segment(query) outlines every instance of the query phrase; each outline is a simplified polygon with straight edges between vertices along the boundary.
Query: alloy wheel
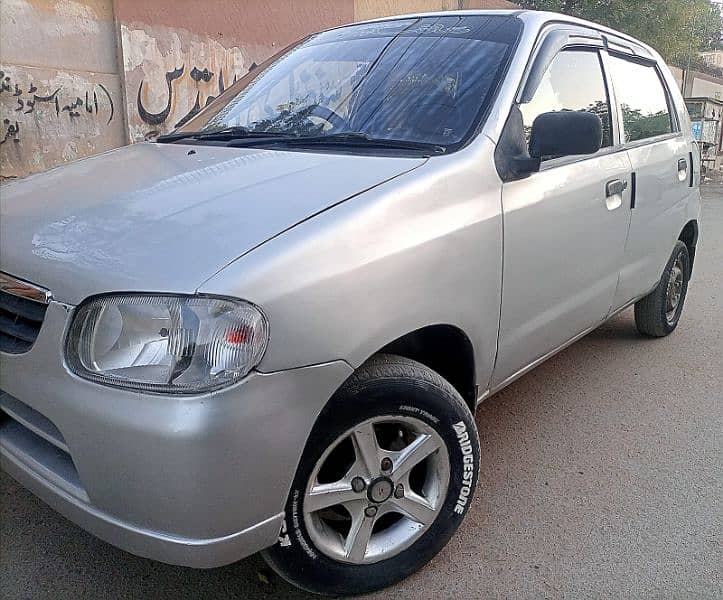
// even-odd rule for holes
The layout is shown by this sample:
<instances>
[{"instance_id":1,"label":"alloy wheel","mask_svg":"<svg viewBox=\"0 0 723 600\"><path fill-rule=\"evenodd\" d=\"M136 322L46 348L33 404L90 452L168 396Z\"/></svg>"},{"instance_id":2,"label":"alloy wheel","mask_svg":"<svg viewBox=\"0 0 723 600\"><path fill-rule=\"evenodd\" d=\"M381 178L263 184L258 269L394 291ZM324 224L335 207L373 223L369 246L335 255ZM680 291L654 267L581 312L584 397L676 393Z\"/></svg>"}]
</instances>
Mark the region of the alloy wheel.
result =
<instances>
[{"instance_id":1,"label":"alloy wheel","mask_svg":"<svg viewBox=\"0 0 723 600\"><path fill-rule=\"evenodd\" d=\"M672 266L667 288L666 297L666 321L671 325L675 323L677 317L678 309L681 300L684 281L684 269L683 256L679 254L675 262Z\"/></svg>"},{"instance_id":2,"label":"alloy wheel","mask_svg":"<svg viewBox=\"0 0 723 600\"><path fill-rule=\"evenodd\" d=\"M303 514L310 537L321 552L338 561L355 564L369 564L392 557L407 548L431 526L445 501L450 475L449 455L443 440L432 427L414 417L380 416L365 421L341 435L331 444L316 463L305 492Z\"/></svg>"}]
</instances>

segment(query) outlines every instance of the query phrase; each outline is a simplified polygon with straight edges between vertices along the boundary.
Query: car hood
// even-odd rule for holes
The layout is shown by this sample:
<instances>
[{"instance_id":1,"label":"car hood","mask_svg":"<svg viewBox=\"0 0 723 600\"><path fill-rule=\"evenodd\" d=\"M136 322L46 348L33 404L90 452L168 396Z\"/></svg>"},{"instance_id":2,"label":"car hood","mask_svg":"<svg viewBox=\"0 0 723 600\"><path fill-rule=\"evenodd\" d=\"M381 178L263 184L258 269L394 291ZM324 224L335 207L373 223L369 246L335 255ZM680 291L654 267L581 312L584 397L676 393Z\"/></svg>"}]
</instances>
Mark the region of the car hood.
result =
<instances>
[{"instance_id":1,"label":"car hood","mask_svg":"<svg viewBox=\"0 0 723 600\"><path fill-rule=\"evenodd\" d=\"M91 295L111 291L147 291L193 293L200 284L236 258L291 227L336 204L425 163L423 158L359 156L212 146L143 143L119 149L2 186L0 193L0 270L49 289L57 300L74 304Z\"/></svg>"}]
</instances>

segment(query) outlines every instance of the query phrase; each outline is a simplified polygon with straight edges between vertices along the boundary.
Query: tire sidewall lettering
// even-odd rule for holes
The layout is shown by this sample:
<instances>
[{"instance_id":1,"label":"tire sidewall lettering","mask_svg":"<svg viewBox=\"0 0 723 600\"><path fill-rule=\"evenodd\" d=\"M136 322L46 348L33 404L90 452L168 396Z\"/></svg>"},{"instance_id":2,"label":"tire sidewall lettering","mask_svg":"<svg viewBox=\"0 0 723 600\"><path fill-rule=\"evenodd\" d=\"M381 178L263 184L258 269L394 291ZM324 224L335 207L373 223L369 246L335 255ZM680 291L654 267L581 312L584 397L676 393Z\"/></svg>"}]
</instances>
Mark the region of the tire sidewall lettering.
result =
<instances>
[{"instance_id":1,"label":"tire sidewall lettering","mask_svg":"<svg viewBox=\"0 0 723 600\"><path fill-rule=\"evenodd\" d=\"M450 461L454 461L457 453L452 451L454 446L450 444L448 436L444 435L445 431L449 434L453 435L456 442L455 446L459 449L459 461L461 465L461 474L458 478L459 490L456 495L457 499L452 509L452 514L459 518L463 518L470 506L470 499L473 494L479 469L478 459L475 455L472 436L470 436L467 424L462 420L452 423L450 427L440 428L441 422L450 420L438 417L419 407L406 405L401 405L397 408L401 414L406 413L425 420L442 434L447 443L450 454ZM448 493L452 494L456 484L450 480ZM453 477L455 469L451 468Z\"/></svg>"},{"instance_id":2,"label":"tire sidewall lettering","mask_svg":"<svg viewBox=\"0 0 723 600\"><path fill-rule=\"evenodd\" d=\"M461 420L453 425L453 429L456 436L461 456L462 466L459 493L453 511L458 516L463 517L469 507L470 497L474 489L475 478L478 468L475 464L475 457L471 439L466 424Z\"/></svg>"},{"instance_id":3,"label":"tire sidewall lettering","mask_svg":"<svg viewBox=\"0 0 723 600\"><path fill-rule=\"evenodd\" d=\"M425 418L430 424L439 425L440 419L427 411L418 407L406 405L401 405L398 409L400 413L409 413L415 416Z\"/></svg>"},{"instance_id":4,"label":"tire sidewall lettering","mask_svg":"<svg viewBox=\"0 0 723 600\"><path fill-rule=\"evenodd\" d=\"M299 489L292 490L291 515L292 531L293 537L301 548L310 559L317 560L318 556L312 547L311 542L307 540L302 529L303 517L300 513L300 508L302 493ZM290 543L286 546L280 545L290 549L293 544Z\"/></svg>"}]
</instances>

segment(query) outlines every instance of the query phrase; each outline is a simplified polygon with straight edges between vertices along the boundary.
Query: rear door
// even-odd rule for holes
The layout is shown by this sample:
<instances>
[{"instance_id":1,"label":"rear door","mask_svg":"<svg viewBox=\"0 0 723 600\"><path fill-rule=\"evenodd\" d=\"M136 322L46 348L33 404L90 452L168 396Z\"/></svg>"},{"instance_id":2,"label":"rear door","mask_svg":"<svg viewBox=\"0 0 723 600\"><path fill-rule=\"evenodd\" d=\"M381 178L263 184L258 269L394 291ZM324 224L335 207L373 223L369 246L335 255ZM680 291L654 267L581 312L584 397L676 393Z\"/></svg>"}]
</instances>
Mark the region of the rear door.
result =
<instances>
[{"instance_id":1,"label":"rear door","mask_svg":"<svg viewBox=\"0 0 723 600\"><path fill-rule=\"evenodd\" d=\"M559 158L550 157L542 163L541 171L521 180L508 182L503 185L502 199L504 214L504 255L503 296L497 361L491 387L495 387L585 330L602 321L609 312L617 286L629 223L630 165L627 153L615 147L616 134L606 82L602 68L601 49L576 47L560 51L552 61L531 101L519 106L528 135L535 117L544 112L568 110L596 112L602 119L604 130L603 148L596 155Z\"/></svg>"},{"instance_id":2,"label":"rear door","mask_svg":"<svg viewBox=\"0 0 723 600\"><path fill-rule=\"evenodd\" d=\"M672 100L656 63L622 55L610 54L606 62L617 100L620 117L621 136L631 162L634 191L631 208L631 223L619 285L614 304L618 308L651 290L658 282L685 220L686 206L693 184L691 147L682 132Z\"/></svg>"}]
</instances>

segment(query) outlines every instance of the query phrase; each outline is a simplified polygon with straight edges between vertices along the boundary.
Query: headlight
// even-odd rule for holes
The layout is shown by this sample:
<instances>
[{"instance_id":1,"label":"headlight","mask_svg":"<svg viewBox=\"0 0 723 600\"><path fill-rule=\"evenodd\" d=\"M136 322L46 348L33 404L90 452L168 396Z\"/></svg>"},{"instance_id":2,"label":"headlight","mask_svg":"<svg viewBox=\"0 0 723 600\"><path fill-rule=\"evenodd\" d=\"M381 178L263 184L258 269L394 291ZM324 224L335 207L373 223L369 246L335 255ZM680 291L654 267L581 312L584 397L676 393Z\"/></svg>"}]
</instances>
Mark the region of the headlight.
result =
<instances>
[{"instance_id":1,"label":"headlight","mask_svg":"<svg viewBox=\"0 0 723 600\"><path fill-rule=\"evenodd\" d=\"M69 367L79 376L103 384L161 393L196 393L208 391L240 380L261 360L268 340L268 327L265 317L255 306L238 300L193 296L173 296L125 294L98 297L83 304L78 308L67 337L66 350Z\"/></svg>"}]
</instances>

